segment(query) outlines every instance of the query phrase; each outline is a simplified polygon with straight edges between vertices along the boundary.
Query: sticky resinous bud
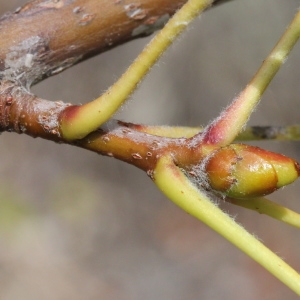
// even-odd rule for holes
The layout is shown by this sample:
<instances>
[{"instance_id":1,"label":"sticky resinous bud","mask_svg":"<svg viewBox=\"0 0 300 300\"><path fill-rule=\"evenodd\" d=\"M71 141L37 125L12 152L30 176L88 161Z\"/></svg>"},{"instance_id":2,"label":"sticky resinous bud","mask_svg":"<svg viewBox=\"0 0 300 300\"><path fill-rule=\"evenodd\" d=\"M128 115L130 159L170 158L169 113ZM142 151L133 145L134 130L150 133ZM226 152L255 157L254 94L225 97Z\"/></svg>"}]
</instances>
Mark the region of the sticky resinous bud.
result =
<instances>
[{"instance_id":1,"label":"sticky resinous bud","mask_svg":"<svg viewBox=\"0 0 300 300\"><path fill-rule=\"evenodd\" d=\"M207 175L208 185L214 190L234 198L250 198L262 196L269 194L282 187L293 182L298 178L300 171L300 167L298 163L292 159L282 155L264 150L256 147L240 144L233 144L226 147L218 149L209 156L203 169Z\"/></svg>"}]
</instances>

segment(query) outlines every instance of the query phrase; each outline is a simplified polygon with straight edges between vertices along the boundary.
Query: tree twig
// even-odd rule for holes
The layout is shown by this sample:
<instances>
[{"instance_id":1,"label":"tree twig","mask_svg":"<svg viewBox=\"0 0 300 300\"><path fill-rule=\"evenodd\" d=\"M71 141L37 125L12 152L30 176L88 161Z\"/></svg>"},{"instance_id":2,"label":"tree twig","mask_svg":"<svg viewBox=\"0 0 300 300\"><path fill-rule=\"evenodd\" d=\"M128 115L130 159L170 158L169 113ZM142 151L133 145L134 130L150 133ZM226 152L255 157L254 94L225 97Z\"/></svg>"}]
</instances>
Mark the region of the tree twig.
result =
<instances>
[{"instance_id":1,"label":"tree twig","mask_svg":"<svg viewBox=\"0 0 300 300\"><path fill-rule=\"evenodd\" d=\"M5 80L10 80L27 88L43 79L61 72L79 62L131 40L149 35L164 25L170 17L184 4L187 0L138 0L133 3L125 0L80 0L76 1L60 0L51 1L45 0L32 1L10 13L6 14L0 18L0 39L1 43L0 54L0 79ZM216 5L225 1L216 0Z\"/></svg>"}]
</instances>

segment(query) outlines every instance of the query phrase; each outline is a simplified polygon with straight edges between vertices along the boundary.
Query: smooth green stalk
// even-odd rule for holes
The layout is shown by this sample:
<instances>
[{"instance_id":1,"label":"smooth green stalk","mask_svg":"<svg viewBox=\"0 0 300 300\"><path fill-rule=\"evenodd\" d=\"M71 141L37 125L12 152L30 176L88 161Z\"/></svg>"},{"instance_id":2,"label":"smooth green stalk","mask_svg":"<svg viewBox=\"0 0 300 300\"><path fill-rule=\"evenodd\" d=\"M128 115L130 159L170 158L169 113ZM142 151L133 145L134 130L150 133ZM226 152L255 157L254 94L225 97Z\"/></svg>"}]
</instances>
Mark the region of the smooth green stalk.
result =
<instances>
[{"instance_id":1,"label":"smooth green stalk","mask_svg":"<svg viewBox=\"0 0 300 300\"><path fill-rule=\"evenodd\" d=\"M265 198L243 199L237 199L229 198L225 200L239 206L249 209L253 210L261 214L264 214L295 227L300 228L300 214L293 211L285 207L271 201Z\"/></svg>"},{"instance_id":2,"label":"smooth green stalk","mask_svg":"<svg viewBox=\"0 0 300 300\"><path fill-rule=\"evenodd\" d=\"M95 130L101 125L109 119L137 87L138 83L142 80L165 50L169 47L176 37L180 35L190 22L200 13L211 5L214 0L189 0L173 17L146 47L133 63L114 85L110 87L108 91L98 98L78 108L76 112L71 114L73 116L63 116L61 122L61 133L63 137L69 140L80 139Z\"/></svg>"},{"instance_id":3,"label":"smooth green stalk","mask_svg":"<svg viewBox=\"0 0 300 300\"><path fill-rule=\"evenodd\" d=\"M300 296L300 275L274 253L234 221L231 217L227 215L214 204L210 200L205 193L200 191L191 183L177 166L173 162L171 157L162 157L158 163L154 173L154 181L161 191L176 204L187 212L200 220L217 232L256 261L296 293Z\"/></svg>"}]
</instances>

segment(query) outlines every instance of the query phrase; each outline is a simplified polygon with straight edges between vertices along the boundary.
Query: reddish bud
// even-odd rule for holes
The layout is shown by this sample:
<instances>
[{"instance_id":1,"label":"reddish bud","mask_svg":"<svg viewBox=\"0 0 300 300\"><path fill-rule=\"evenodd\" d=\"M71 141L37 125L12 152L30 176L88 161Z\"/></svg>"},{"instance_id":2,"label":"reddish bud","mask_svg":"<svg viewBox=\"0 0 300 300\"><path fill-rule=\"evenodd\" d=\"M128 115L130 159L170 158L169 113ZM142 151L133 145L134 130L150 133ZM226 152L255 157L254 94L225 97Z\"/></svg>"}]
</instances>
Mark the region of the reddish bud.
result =
<instances>
[{"instance_id":1,"label":"reddish bud","mask_svg":"<svg viewBox=\"0 0 300 300\"><path fill-rule=\"evenodd\" d=\"M208 182L212 189L222 192L228 196L235 198L247 198L263 196L272 192L296 180L299 175L299 166L297 162L285 156L264 150L257 147L239 144L234 144L221 148L211 154L205 166L205 170L207 174Z\"/></svg>"}]
</instances>

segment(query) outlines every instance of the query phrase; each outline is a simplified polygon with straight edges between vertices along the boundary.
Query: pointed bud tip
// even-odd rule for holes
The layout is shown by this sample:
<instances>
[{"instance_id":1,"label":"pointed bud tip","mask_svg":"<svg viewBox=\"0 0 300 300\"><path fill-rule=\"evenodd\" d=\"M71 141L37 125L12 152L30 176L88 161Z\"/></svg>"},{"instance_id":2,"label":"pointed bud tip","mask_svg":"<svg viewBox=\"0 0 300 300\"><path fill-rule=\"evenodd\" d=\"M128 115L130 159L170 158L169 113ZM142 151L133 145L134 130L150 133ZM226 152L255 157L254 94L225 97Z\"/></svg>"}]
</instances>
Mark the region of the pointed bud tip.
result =
<instances>
[{"instance_id":1,"label":"pointed bud tip","mask_svg":"<svg viewBox=\"0 0 300 300\"><path fill-rule=\"evenodd\" d=\"M261 149L260 148L241 144L233 144L222 148L213 153L207 161L205 168L210 186L214 190L224 193L229 196L235 198L247 198L263 196L271 193L278 189L295 181L300 175L300 164L294 160L286 156Z\"/></svg>"},{"instance_id":2,"label":"pointed bud tip","mask_svg":"<svg viewBox=\"0 0 300 300\"><path fill-rule=\"evenodd\" d=\"M272 160L270 161L272 164L275 171L277 175L277 188L280 188L289 184L290 184L296 180L300 175L300 164L294 160L290 158L283 156L283 159L280 161Z\"/></svg>"}]
</instances>

